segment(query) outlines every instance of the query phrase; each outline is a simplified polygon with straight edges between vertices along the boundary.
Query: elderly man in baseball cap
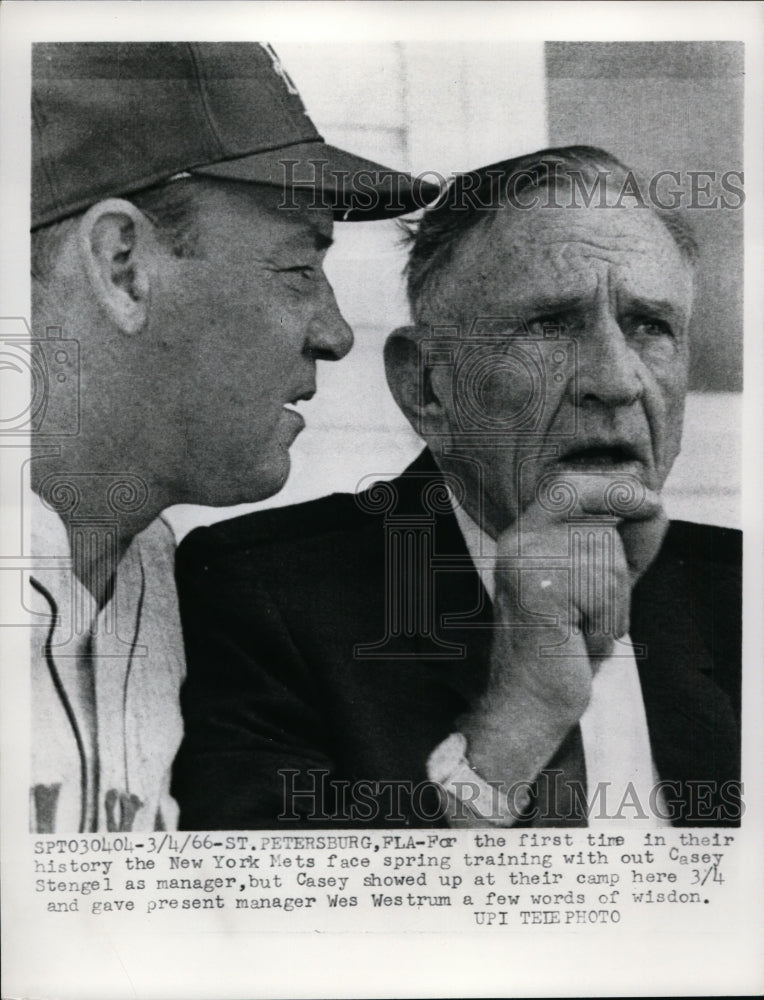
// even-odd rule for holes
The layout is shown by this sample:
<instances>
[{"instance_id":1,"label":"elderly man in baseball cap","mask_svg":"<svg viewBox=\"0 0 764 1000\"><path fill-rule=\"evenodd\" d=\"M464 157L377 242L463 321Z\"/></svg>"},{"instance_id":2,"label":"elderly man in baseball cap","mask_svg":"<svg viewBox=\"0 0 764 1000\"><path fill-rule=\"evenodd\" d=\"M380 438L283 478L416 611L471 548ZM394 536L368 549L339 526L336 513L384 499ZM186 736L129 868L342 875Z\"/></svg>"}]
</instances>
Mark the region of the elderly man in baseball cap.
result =
<instances>
[{"instance_id":1,"label":"elderly man in baseball cap","mask_svg":"<svg viewBox=\"0 0 764 1000\"><path fill-rule=\"evenodd\" d=\"M176 503L228 505L265 498L280 489L289 473L289 448L304 423L293 405L315 393L317 360L339 360L353 343L322 268L335 220L360 220L402 214L433 195L403 174L326 145L309 118L296 89L271 48L257 44L59 43L34 46L32 228L33 354L43 375L43 415L33 428L34 552L41 558L31 580L38 624L33 630L33 721L32 828L41 832L172 828L178 812L168 790L170 768L183 731L177 697L185 670L172 573L174 538L159 512Z\"/></svg>"}]
</instances>

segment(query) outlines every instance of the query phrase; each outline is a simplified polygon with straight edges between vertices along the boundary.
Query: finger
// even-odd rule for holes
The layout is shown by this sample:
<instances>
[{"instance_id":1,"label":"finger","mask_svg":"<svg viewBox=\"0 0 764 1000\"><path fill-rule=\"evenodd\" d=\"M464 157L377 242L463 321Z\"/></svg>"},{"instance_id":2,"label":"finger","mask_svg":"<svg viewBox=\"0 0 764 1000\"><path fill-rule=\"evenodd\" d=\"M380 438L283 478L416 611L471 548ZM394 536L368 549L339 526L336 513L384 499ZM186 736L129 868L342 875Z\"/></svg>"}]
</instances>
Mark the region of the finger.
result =
<instances>
[{"instance_id":1,"label":"finger","mask_svg":"<svg viewBox=\"0 0 764 1000\"><path fill-rule=\"evenodd\" d=\"M572 597L582 616L584 630L587 635L617 638L628 632L631 591L631 582L626 557L621 540L613 525L600 527L597 531L588 527L574 542L571 553L571 563Z\"/></svg>"},{"instance_id":2,"label":"finger","mask_svg":"<svg viewBox=\"0 0 764 1000\"><path fill-rule=\"evenodd\" d=\"M615 490L610 496L610 505L614 515L626 521L633 521L638 522L650 520L663 511L662 499L659 493L646 487L642 487L638 494L633 497L622 502L615 496Z\"/></svg>"},{"instance_id":3,"label":"finger","mask_svg":"<svg viewBox=\"0 0 764 1000\"><path fill-rule=\"evenodd\" d=\"M566 629L581 627L590 636L620 637L628 631L631 588L630 570L622 541L614 523L595 520L568 526L553 525L548 532L534 536L534 547L522 557L497 561L495 576L497 597L504 617L509 621L510 609L513 623L548 625L554 623ZM563 542L552 563L549 559L550 537L559 535Z\"/></svg>"},{"instance_id":4,"label":"finger","mask_svg":"<svg viewBox=\"0 0 764 1000\"><path fill-rule=\"evenodd\" d=\"M540 569L519 565L509 567L497 567L495 574L495 616L506 626L561 627L568 630L568 616L574 609L576 625L580 620L580 614L571 601L570 584L570 572L566 569Z\"/></svg>"},{"instance_id":5,"label":"finger","mask_svg":"<svg viewBox=\"0 0 764 1000\"><path fill-rule=\"evenodd\" d=\"M551 520L562 521L587 514L608 516L630 520L645 520L651 518L661 506L660 496L641 482L639 478L629 473L602 473L567 471L542 477L536 489L534 499L521 514L520 519L523 526L532 530Z\"/></svg>"}]
</instances>

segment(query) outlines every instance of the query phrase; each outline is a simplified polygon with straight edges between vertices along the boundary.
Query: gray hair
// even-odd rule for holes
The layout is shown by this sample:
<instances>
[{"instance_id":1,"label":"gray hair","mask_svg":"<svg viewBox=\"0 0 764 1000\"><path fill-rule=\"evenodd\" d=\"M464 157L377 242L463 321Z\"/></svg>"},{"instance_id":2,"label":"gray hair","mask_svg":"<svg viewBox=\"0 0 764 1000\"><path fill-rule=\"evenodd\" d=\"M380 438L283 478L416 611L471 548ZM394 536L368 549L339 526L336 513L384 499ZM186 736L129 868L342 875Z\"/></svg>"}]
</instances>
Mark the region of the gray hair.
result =
<instances>
[{"instance_id":1,"label":"gray hair","mask_svg":"<svg viewBox=\"0 0 764 1000\"><path fill-rule=\"evenodd\" d=\"M638 191L646 190L632 170L605 150L589 146L569 146L548 149L497 163L455 177L434 205L427 209L417 222L402 223L410 249L406 266L407 292L414 322L420 321L434 293L437 281L450 262L460 241L481 222L494 217L497 209L516 200L521 207L527 207L527 203L518 201L521 194L546 189L553 191L564 185L580 192L586 206L592 202L595 190L602 180L615 179L623 184L630 179ZM698 247L689 222L681 212L641 201L661 219L685 259L694 266L698 256Z\"/></svg>"}]
</instances>

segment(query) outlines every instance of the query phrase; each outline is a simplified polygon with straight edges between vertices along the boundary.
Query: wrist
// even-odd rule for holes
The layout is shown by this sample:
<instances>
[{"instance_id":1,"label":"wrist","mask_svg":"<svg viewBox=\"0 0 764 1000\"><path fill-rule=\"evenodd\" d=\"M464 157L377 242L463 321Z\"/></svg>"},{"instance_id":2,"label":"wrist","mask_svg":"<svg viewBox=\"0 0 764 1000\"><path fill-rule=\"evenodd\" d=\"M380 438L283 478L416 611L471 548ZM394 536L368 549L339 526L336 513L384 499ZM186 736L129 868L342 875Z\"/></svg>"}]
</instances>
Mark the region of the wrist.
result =
<instances>
[{"instance_id":1,"label":"wrist","mask_svg":"<svg viewBox=\"0 0 764 1000\"><path fill-rule=\"evenodd\" d=\"M459 720L459 729L465 736L469 761L472 768L487 781L517 782L535 780L539 772L549 761L572 727L578 722L581 713L560 711L558 705L552 708L532 697L518 697L508 704L485 695L481 702Z\"/></svg>"}]
</instances>

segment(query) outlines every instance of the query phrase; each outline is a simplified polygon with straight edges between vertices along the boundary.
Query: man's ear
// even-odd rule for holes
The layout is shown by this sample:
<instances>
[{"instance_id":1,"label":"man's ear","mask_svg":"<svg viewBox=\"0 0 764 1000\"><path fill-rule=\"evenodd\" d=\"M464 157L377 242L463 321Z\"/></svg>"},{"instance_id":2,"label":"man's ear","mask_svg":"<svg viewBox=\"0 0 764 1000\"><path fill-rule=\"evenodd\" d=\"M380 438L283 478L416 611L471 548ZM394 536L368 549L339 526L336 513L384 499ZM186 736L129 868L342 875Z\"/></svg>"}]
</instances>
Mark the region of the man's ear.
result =
<instances>
[{"instance_id":1,"label":"man's ear","mask_svg":"<svg viewBox=\"0 0 764 1000\"><path fill-rule=\"evenodd\" d=\"M426 439L430 434L443 433L446 421L446 413L433 384L432 369L421 349L422 333L412 326L397 328L387 338L384 349L384 359L388 385L397 404L418 434Z\"/></svg>"},{"instance_id":2,"label":"man's ear","mask_svg":"<svg viewBox=\"0 0 764 1000\"><path fill-rule=\"evenodd\" d=\"M149 252L154 243L151 223L134 205L124 199L106 199L90 207L81 220L78 233L79 249L84 268L97 302L121 331L127 334L137 334L145 325L148 317L150 284Z\"/></svg>"}]
</instances>

